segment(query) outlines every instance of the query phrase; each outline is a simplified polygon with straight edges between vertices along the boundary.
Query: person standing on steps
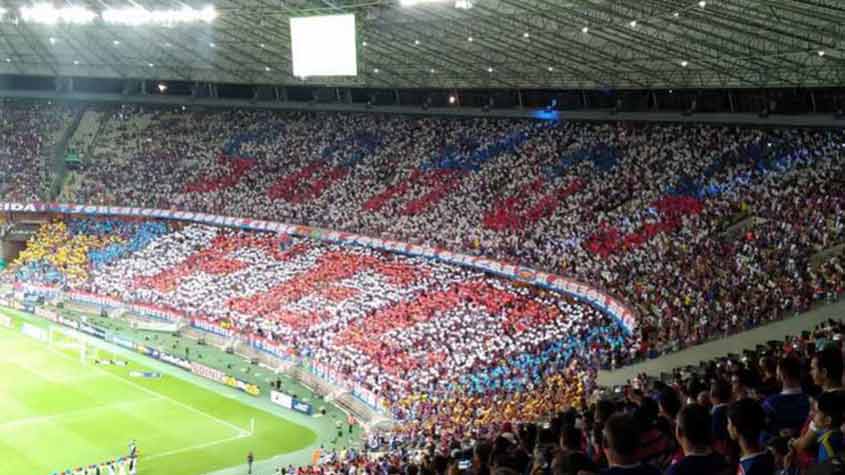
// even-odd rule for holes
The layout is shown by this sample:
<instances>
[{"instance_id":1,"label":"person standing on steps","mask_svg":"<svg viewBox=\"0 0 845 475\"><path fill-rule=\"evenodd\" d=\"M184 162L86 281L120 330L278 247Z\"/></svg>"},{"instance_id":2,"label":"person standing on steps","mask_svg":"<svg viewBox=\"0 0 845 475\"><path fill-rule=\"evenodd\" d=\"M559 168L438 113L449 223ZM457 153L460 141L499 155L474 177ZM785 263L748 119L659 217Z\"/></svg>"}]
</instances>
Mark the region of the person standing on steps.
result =
<instances>
[{"instance_id":1,"label":"person standing on steps","mask_svg":"<svg viewBox=\"0 0 845 475\"><path fill-rule=\"evenodd\" d=\"M250 451L247 456L248 471L248 475L251 475L254 461L254 455L252 451Z\"/></svg>"}]
</instances>

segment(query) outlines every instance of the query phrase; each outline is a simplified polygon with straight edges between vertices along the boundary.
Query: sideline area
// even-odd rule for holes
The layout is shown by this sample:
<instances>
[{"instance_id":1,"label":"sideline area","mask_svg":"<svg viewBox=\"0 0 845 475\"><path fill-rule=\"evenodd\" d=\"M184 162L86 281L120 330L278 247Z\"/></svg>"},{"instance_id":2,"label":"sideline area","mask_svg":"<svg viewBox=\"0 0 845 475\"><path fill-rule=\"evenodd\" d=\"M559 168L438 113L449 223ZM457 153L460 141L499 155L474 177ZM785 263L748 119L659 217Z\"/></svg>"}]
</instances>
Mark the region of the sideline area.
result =
<instances>
[{"instance_id":1,"label":"sideline area","mask_svg":"<svg viewBox=\"0 0 845 475\"><path fill-rule=\"evenodd\" d=\"M316 449L331 445L330 440L336 432L335 418L330 415L325 417L310 416L286 409L272 403L267 396L254 397L237 390L203 378L157 360L80 333L87 343L113 355L139 364L145 367L237 401L245 405L262 411L284 420L303 426L314 432L317 436L312 444L297 451L281 454L265 459L265 454L255 454L262 460L256 460L253 470L254 475L272 475L278 466L309 464ZM28 321L35 324L57 325L27 313L5 307L0 307L0 313L21 321ZM218 473L244 473L246 465L235 465Z\"/></svg>"},{"instance_id":2,"label":"sideline area","mask_svg":"<svg viewBox=\"0 0 845 475\"><path fill-rule=\"evenodd\" d=\"M839 320L845 317L845 298L836 302L820 306L808 312L721 339L706 343L664 356L612 371L600 371L598 377L598 384L604 386L623 385L639 374L645 373L650 376L658 377L661 372L670 372L675 368L698 364L702 361L711 360L732 353L738 353L745 349L751 349L770 340L781 340L786 336L797 335L804 331L811 330L820 322L833 318Z\"/></svg>"}]
</instances>

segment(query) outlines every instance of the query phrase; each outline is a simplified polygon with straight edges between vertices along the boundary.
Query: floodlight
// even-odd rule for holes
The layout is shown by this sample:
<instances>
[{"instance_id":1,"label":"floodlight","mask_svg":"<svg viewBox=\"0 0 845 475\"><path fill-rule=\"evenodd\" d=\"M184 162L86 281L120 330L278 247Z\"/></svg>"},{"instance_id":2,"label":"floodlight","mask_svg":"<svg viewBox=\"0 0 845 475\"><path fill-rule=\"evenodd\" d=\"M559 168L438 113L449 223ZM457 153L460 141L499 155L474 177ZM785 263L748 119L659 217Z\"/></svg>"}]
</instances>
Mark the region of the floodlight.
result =
<instances>
[{"instance_id":1,"label":"floodlight","mask_svg":"<svg viewBox=\"0 0 845 475\"><path fill-rule=\"evenodd\" d=\"M96 13L84 7L77 6L63 7L57 8L50 4L46 3L39 3L31 6L25 6L20 8L20 17L26 22L46 24L53 25L61 23L74 24L85 24L90 23L97 17Z\"/></svg>"},{"instance_id":2,"label":"floodlight","mask_svg":"<svg viewBox=\"0 0 845 475\"><path fill-rule=\"evenodd\" d=\"M162 83L159 83L157 87L160 92L162 93L166 92L168 88L166 84Z\"/></svg>"},{"instance_id":3,"label":"floodlight","mask_svg":"<svg viewBox=\"0 0 845 475\"><path fill-rule=\"evenodd\" d=\"M218 17L218 13L214 7L210 5L198 10L185 6L179 9L157 10L151 10L138 6L105 9L102 13L102 20L107 23L131 26L136 26L148 24L169 25L184 23L211 23Z\"/></svg>"}]
</instances>

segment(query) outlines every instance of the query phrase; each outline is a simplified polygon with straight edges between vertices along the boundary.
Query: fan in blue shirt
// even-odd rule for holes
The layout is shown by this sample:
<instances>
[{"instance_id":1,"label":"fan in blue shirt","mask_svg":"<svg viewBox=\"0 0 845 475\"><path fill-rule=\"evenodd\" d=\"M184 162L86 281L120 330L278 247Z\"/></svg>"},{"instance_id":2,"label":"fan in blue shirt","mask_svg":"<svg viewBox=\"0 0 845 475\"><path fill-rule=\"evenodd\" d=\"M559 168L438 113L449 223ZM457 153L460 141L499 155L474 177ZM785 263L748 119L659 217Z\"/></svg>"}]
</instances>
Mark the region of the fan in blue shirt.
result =
<instances>
[{"instance_id":1,"label":"fan in blue shirt","mask_svg":"<svg viewBox=\"0 0 845 475\"><path fill-rule=\"evenodd\" d=\"M763 407L768 419L768 430L772 436L785 435L795 436L799 433L810 412L810 400L801 390L801 374L800 363L796 358L788 357L780 361L778 367L778 376L783 386L782 392L771 396L764 401ZM784 430L790 434L783 434Z\"/></svg>"},{"instance_id":2,"label":"fan in blue shirt","mask_svg":"<svg viewBox=\"0 0 845 475\"><path fill-rule=\"evenodd\" d=\"M828 391L820 394L814 404L814 411L812 423L814 430L809 430L799 439L795 441L794 446L797 450L810 450L817 448L816 463L821 463L839 456L845 455L845 438L840 428L843 422L843 410L845 410L845 394L841 391Z\"/></svg>"}]
</instances>

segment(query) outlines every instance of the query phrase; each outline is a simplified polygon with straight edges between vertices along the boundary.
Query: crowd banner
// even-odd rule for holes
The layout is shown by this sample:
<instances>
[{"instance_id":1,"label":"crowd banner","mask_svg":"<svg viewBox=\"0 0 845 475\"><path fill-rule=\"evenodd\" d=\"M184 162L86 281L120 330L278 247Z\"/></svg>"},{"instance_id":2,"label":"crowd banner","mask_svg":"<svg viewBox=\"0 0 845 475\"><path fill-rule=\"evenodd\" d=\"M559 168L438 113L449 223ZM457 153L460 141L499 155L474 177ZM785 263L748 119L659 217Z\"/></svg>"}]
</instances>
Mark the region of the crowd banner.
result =
<instances>
[{"instance_id":1,"label":"crowd banner","mask_svg":"<svg viewBox=\"0 0 845 475\"><path fill-rule=\"evenodd\" d=\"M374 249L433 259L479 270L566 294L588 303L619 321L628 332L633 331L637 326L637 314L631 307L603 290L567 277L538 271L481 257L455 253L441 249L364 236L351 233L244 218L229 217L183 211L121 207L113 207L50 203L22 203L0 202L0 212L53 213L96 216L139 217L185 221L251 230L276 232L341 244L362 246Z\"/></svg>"}]
</instances>

